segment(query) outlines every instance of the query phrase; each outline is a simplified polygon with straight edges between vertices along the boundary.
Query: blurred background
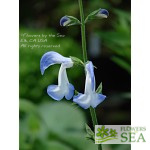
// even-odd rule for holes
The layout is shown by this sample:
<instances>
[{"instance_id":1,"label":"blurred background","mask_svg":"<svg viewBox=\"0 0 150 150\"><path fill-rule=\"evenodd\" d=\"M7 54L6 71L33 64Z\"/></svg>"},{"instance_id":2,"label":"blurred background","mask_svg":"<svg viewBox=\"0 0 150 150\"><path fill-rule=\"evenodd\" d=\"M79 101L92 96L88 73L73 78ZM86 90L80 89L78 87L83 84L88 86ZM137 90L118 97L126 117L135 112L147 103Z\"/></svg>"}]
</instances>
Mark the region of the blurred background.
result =
<instances>
[{"instance_id":1,"label":"blurred background","mask_svg":"<svg viewBox=\"0 0 150 150\"><path fill-rule=\"evenodd\" d=\"M41 75L39 66L42 55L46 52L52 50L56 51L65 56L74 56L82 59L82 53L80 31L80 26L62 27L59 24L59 19L65 15L71 15L79 18L78 0L20 0L20 53L20 107L19 109L20 113L20 150L92 150L96 150L97 146L90 141L86 140L85 123L87 123L92 129L92 124L89 110L84 110L68 101L64 100L57 102L51 99L47 94L47 86L51 84L57 84L59 65L52 66L46 70L44 76ZM95 74L97 86L102 82L103 84L103 94L107 95L107 99L100 105L96 108L99 124L110 125L131 125L131 87L130 66L131 58L130 27L130 0L113 0L109 1L99 0L83 0L84 4L85 17L91 12L99 8L104 8L108 10L110 14L109 19L97 20L91 22L86 25L88 57L92 60L97 69L95 69ZM60 44L60 47L48 48L35 48L33 49L21 46L24 42L22 40L22 36L25 32L29 35L50 34L58 34L65 35L65 37L51 38L45 43L48 45L53 45ZM85 77L83 68L79 66L75 66L67 71L69 80L75 87L77 91L83 92ZM103 145L103 150L131 150L130 145ZM26 37L27 40L36 38ZM44 43L38 42L39 45ZM29 43L27 44L31 45L34 43Z\"/></svg>"}]
</instances>

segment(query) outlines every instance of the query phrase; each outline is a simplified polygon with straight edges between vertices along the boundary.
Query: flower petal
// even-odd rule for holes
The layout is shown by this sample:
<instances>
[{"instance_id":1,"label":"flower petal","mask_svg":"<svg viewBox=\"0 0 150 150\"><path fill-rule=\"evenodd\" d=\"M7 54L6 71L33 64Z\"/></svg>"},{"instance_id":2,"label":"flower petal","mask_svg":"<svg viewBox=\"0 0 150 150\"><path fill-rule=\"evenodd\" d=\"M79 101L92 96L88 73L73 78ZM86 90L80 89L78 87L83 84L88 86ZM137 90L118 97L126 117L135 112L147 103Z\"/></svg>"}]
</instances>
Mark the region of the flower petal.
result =
<instances>
[{"instance_id":1,"label":"flower petal","mask_svg":"<svg viewBox=\"0 0 150 150\"><path fill-rule=\"evenodd\" d=\"M68 68L72 67L73 63L72 62L70 63L65 63L61 64L60 71L59 69L58 81L58 85L63 88L66 89L68 89L69 83L66 71L66 68L70 67Z\"/></svg>"},{"instance_id":2,"label":"flower petal","mask_svg":"<svg viewBox=\"0 0 150 150\"><path fill-rule=\"evenodd\" d=\"M64 97L64 93L63 88L62 90L59 86L55 85L50 85L49 87L48 85L47 91L48 95L54 99L58 101L59 101Z\"/></svg>"},{"instance_id":3,"label":"flower petal","mask_svg":"<svg viewBox=\"0 0 150 150\"><path fill-rule=\"evenodd\" d=\"M73 97L73 102L77 103L79 106L85 109L88 109L90 106L90 99L91 101L90 97L85 94L83 94L79 93L78 95Z\"/></svg>"},{"instance_id":4,"label":"flower petal","mask_svg":"<svg viewBox=\"0 0 150 150\"><path fill-rule=\"evenodd\" d=\"M66 93L65 92L65 97L68 101L69 100L73 97L74 93L74 89L75 90L73 85L69 83L68 85L68 89Z\"/></svg>"},{"instance_id":5,"label":"flower petal","mask_svg":"<svg viewBox=\"0 0 150 150\"><path fill-rule=\"evenodd\" d=\"M105 100L106 96L102 94L98 94L96 93L92 96L91 105L94 109L95 108L101 103Z\"/></svg>"},{"instance_id":6,"label":"flower petal","mask_svg":"<svg viewBox=\"0 0 150 150\"><path fill-rule=\"evenodd\" d=\"M58 85L62 87L66 87L69 83L66 71L66 67L65 64L61 64L61 66L59 70L58 79Z\"/></svg>"},{"instance_id":7,"label":"flower petal","mask_svg":"<svg viewBox=\"0 0 150 150\"><path fill-rule=\"evenodd\" d=\"M94 67L91 61L87 63L85 68L86 72L86 77L85 90L85 94L88 93L94 92L95 90L95 78L94 71Z\"/></svg>"},{"instance_id":8,"label":"flower petal","mask_svg":"<svg viewBox=\"0 0 150 150\"><path fill-rule=\"evenodd\" d=\"M56 52L52 51L45 53L42 57L40 62L40 66L41 74L43 75L45 70L50 66L56 64L66 63L67 64L72 62L71 58L68 58L63 56Z\"/></svg>"},{"instance_id":9,"label":"flower petal","mask_svg":"<svg viewBox=\"0 0 150 150\"><path fill-rule=\"evenodd\" d=\"M49 86L47 91L48 95L54 99L59 101L60 100L65 96L66 99L69 100L73 97L74 93L74 87L73 85L69 83L66 71L66 67L68 67L68 64L63 63L60 68L58 78L58 86L56 85L51 85Z\"/></svg>"}]
</instances>

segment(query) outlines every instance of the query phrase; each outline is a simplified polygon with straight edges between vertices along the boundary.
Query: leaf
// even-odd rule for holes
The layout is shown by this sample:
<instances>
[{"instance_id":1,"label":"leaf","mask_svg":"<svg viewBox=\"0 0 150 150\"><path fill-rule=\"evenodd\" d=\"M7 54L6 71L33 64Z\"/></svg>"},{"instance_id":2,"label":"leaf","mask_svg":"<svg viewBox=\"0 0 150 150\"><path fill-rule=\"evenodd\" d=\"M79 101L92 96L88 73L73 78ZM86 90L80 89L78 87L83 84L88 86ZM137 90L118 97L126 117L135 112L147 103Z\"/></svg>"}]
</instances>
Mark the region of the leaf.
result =
<instances>
[{"instance_id":1,"label":"leaf","mask_svg":"<svg viewBox=\"0 0 150 150\"><path fill-rule=\"evenodd\" d=\"M95 135L93 131L91 129L87 124L85 124L86 128L87 135L86 138L93 141L94 143L95 141Z\"/></svg>"},{"instance_id":2,"label":"leaf","mask_svg":"<svg viewBox=\"0 0 150 150\"><path fill-rule=\"evenodd\" d=\"M89 22L91 20L95 19L96 14L100 11L101 8L99 8L99 9L94 11L87 16L85 20L85 23Z\"/></svg>"},{"instance_id":3,"label":"leaf","mask_svg":"<svg viewBox=\"0 0 150 150\"><path fill-rule=\"evenodd\" d=\"M37 109L37 113L32 113L32 111L28 111L30 112L26 114L26 116L20 119L20 147L23 148L30 147L34 149L44 149L44 148L56 150L59 149L69 149L83 150L87 150L96 149L96 145L88 141L84 138L86 134L84 131L84 127L85 117L81 109L77 109L76 107L62 101L59 102L46 102L42 104L38 105L40 106L35 105ZM43 147L37 144L42 141L47 141L51 143L43 143ZM57 146L57 144L60 140L60 144L58 143L61 146ZM50 142L54 141L54 143Z\"/></svg>"},{"instance_id":4,"label":"leaf","mask_svg":"<svg viewBox=\"0 0 150 150\"><path fill-rule=\"evenodd\" d=\"M67 129L68 131L72 130L75 131L79 131L83 129L84 128L83 123L84 121L85 123L85 118L83 113L79 109L75 109L75 107L70 105L70 104L60 101L59 103L55 102L56 103L50 103L48 102L40 105L38 110L44 122L46 123L50 130L54 132L59 135L62 134L66 133Z\"/></svg>"},{"instance_id":5,"label":"leaf","mask_svg":"<svg viewBox=\"0 0 150 150\"><path fill-rule=\"evenodd\" d=\"M84 66L84 62L83 64L82 60L80 60L80 59L76 57L70 56L70 57L75 64L79 65Z\"/></svg>"},{"instance_id":6,"label":"leaf","mask_svg":"<svg viewBox=\"0 0 150 150\"><path fill-rule=\"evenodd\" d=\"M83 113L80 109L75 109L77 108L65 102L61 101L60 102L56 103L58 102L50 103L48 102L40 105L38 109L41 116L49 129L49 138L51 138L56 137L54 138L58 140L56 141L62 141L74 149L81 150L87 150L96 149L96 148L95 144L91 143L90 143L84 138L86 134L84 131L84 127L85 117Z\"/></svg>"},{"instance_id":7,"label":"leaf","mask_svg":"<svg viewBox=\"0 0 150 150\"><path fill-rule=\"evenodd\" d=\"M92 20L96 19L100 19L107 18L109 14L107 10L105 9L98 8L100 9L96 10L89 14L85 20L85 24L86 23Z\"/></svg>"},{"instance_id":8,"label":"leaf","mask_svg":"<svg viewBox=\"0 0 150 150\"><path fill-rule=\"evenodd\" d=\"M78 25L80 24L80 21L76 18L72 16L66 16L71 19L71 23L67 26Z\"/></svg>"},{"instance_id":9,"label":"leaf","mask_svg":"<svg viewBox=\"0 0 150 150\"><path fill-rule=\"evenodd\" d=\"M91 129L87 124L85 124L86 128L86 132L89 134L87 135L94 136L94 133Z\"/></svg>"},{"instance_id":10,"label":"leaf","mask_svg":"<svg viewBox=\"0 0 150 150\"><path fill-rule=\"evenodd\" d=\"M102 82L101 82L96 91L96 93L102 93Z\"/></svg>"},{"instance_id":11,"label":"leaf","mask_svg":"<svg viewBox=\"0 0 150 150\"><path fill-rule=\"evenodd\" d=\"M78 95L79 93L76 89L75 91L75 95Z\"/></svg>"},{"instance_id":12,"label":"leaf","mask_svg":"<svg viewBox=\"0 0 150 150\"><path fill-rule=\"evenodd\" d=\"M68 15L64 16L60 21L60 24L62 24L62 26L70 26L77 25L81 24L79 20L76 18L72 16L66 16ZM65 18L66 19L64 23L63 20L63 19ZM62 21L62 22L61 23L61 21ZM62 23L63 21L63 24Z\"/></svg>"}]
</instances>

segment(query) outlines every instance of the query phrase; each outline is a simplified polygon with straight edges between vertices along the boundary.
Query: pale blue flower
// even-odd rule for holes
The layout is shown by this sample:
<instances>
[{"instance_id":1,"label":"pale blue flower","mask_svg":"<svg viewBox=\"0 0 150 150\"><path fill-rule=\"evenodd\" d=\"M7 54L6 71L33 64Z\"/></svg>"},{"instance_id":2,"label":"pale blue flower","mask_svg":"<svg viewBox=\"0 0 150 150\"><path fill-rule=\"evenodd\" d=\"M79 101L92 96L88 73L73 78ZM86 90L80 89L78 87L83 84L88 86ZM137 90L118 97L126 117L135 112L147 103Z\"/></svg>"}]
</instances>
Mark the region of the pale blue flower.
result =
<instances>
[{"instance_id":1,"label":"pale blue flower","mask_svg":"<svg viewBox=\"0 0 150 150\"><path fill-rule=\"evenodd\" d=\"M94 68L92 62L88 62L85 67L86 74L85 89L84 94L79 93L78 95L73 97L73 101L83 108L86 109L90 107L93 107L94 108L105 100L106 96L102 94L99 94L95 92L95 81Z\"/></svg>"},{"instance_id":2,"label":"pale blue flower","mask_svg":"<svg viewBox=\"0 0 150 150\"><path fill-rule=\"evenodd\" d=\"M68 100L69 100L73 97L74 93L74 87L73 85L69 83L66 71L66 68L71 68L73 65L73 61L69 58L63 56L56 52L50 51L52 52L48 52L43 55L40 62L40 67L42 75L43 75L45 70L50 66L56 64L61 64L61 65L58 76L58 85L49 85L47 89L47 92L49 96L58 101L60 101L64 97Z\"/></svg>"}]
</instances>

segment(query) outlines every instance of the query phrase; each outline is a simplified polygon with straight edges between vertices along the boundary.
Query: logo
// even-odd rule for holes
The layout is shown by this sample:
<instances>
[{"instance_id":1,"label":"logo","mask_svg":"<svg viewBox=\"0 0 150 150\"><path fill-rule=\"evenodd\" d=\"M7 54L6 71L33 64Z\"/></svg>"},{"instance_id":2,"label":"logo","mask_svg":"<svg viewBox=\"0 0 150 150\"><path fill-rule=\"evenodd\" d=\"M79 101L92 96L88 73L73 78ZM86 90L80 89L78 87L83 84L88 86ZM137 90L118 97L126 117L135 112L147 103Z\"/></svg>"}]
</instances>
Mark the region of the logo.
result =
<instances>
[{"instance_id":1,"label":"logo","mask_svg":"<svg viewBox=\"0 0 150 150\"><path fill-rule=\"evenodd\" d=\"M145 137L146 132L146 127L132 127L129 125L96 125L95 128L95 144L123 144L140 143L144 143L146 142Z\"/></svg>"},{"instance_id":2,"label":"logo","mask_svg":"<svg viewBox=\"0 0 150 150\"><path fill-rule=\"evenodd\" d=\"M101 143L105 142L109 140L117 139L119 137L117 136L118 134L116 131L116 129L111 129L113 128L108 129L110 128L105 128L104 124L103 127L102 125L100 129L100 127L97 128L96 137L99 141Z\"/></svg>"}]
</instances>

